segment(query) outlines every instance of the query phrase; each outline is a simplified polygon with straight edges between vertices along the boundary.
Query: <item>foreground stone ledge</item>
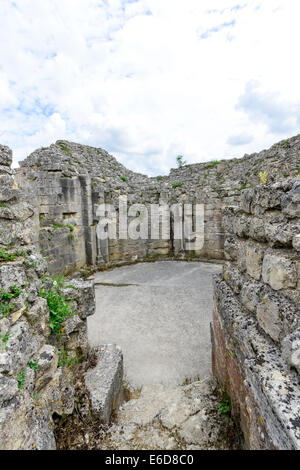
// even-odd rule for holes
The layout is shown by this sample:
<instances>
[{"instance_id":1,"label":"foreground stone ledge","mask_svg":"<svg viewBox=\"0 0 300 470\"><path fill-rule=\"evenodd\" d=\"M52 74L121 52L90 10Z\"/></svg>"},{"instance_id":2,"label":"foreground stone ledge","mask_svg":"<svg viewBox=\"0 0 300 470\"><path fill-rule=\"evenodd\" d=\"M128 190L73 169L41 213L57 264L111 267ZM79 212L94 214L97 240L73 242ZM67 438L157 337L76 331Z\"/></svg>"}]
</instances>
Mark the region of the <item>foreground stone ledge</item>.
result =
<instances>
[{"instance_id":1,"label":"foreground stone ledge","mask_svg":"<svg viewBox=\"0 0 300 470\"><path fill-rule=\"evenodd\" d=\"M281 356L280 348L275 345L259 328L256 321L249 312L245 312L235 295L226 283L219 278L215 278L215 306L213 316L212 333L213 355L213 372L220 383L224 384L232 399L233 413L240 424L245 440L245 448L252 449L300 449L300 399L299 376L289 368Z\"/></svg>"},{"instance_id":2,"label":"foreground stone ledge","mask_svg":"<svg viewBox=\"0 0 300 470\"><path fill-rule=\"evenodd\" d=\"M85 375L85 383L90 395L91 402L92 414L96 417L104 424L109 424L112 414L119 406L121 402L121 397L123 373L123 356L120 348L115 345L104 345L99 348L97 364L95 368L88 371Z\"/></svg>"}]
</instances>

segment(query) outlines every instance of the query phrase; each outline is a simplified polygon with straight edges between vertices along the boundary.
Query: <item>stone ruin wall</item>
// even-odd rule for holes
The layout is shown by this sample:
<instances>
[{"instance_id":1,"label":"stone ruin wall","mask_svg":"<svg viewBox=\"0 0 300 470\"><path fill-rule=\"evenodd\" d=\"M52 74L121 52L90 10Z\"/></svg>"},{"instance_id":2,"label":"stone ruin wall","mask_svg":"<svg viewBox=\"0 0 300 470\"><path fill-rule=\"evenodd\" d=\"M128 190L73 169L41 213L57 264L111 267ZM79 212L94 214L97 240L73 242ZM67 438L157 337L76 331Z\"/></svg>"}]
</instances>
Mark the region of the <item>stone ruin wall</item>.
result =
<instances>
[{"instance_id":1,"label":"stone ruin wall","mask_svg":"<svg viewBox=\"0 0 300 470\"><path fill-rule=\"evenodd\" d=\"M6 146L0 146L0 329L0 450L55 449L53 416L72 414L74 407L74 370L66 363L60 363L59 351L63 350L65 355L69 360L86 357L88 348L87 337L87 316L93 314L95 305L93 284L89 281L73 280L71 287L64 288L62 292L66 297L72 299L72 307L73 315L65 321L64 329L58 337L51 334L47 299L40 297L42 279L47 273L47 263L38 250L38 210L36 206L36 198L26 180L15 178L11 169L12 153Z\"/></svg>"},{"instance_id":2,"label":"stone ruin wall","mask_svg":"<svg viewBox=\"0 0 300 470\"><path fill-rule=\"evenodd\" d=\"M232 397L233 412L241 424L247 448L299 448L299 354L299 270L297 258L299 251L299 180L288 179L297 176L300 170L300 140L298 136L275 145L268 150L241 159L192 165L174 170L167 177L149 178L129 171L103 150L62 141L31 154L16 172L10 170L11 152L6 146L0 148L0 249L8 253L23 252L12 261L0 260L0 290L8 292L14 285L22 290L21 296L11 301L14 305L10 316L0 319L0 441L3 448L32 448L55 448L52 416L71 413L74 406L74 377L71 369L58 366L58 349L50 335L48 307L45 300L39 297L42 277L47 269L47 263L38 251L40 246L52 273L73 272L86 265L100 266L105 264L173 256L183 258L226 259L223 277L215 281L215 305L212 332L214 373ZM106 244L100 243L96 237L97 204L110 201L115 205L120 194L127 194L129 203L205 203L205 245L201 253L189 253L174 241L144 240L133 241L111 240ZM76 314L66 325L63 337L63 347L71 356L87 350L86 317L94 311L94 293L92 284L76 280L73 306ZM28 362L37 360L43 366L36 372L28 366ZM26 370L23 389L18 388L19 372ZM261 185L260 171L267 175L267 183L281 182L274 185Z\"/></svg>"},{"instance_id":3,"label":"stone ruin wall","mask_svg":"<svg viewBox=\"0 0 300 470\"><path fill-rule=\"evenodd\" d=\"M213 360L213 373L226 388L232 399L233 411L240 423L245 439L245 447L252 449L300 449L300 389L299 384L300 360L300 178L244 191L239 206L225 208L224 212L225 246L225 263L222 277L215 279L215 303L212 328Z\"/></svg>"},{"instance_id":4,"label":"stone ruin wall","mask_svg":"<svg viewBox=\"0 0 300 470\"><path fill-rule=\"evenodd\" d=\"M228 205L237 203L244 189L260 184L259 172L266 173L269 183L285 178L295 176L299 173L300 138L296 137L275 145L270 149L256 154L246 155L241 159L226 160L190 165L171 171L169 176L152 178L129 171L112 156L103 150L59 140L56 144L34 151L22 164L17 176L34 189L39 209L39 241L43 255L54 260L51 268L53 272L73 272L86 265L100 265L162 257L197 258L224 260L224 230L222 224L222 210ZM171 240L109 240L105 242L97 240L96 227L98 222L97 209L100 203L112 203L117 209L119 195L128 195L128 205L136 203L152 204L205 203L205 241L203 249L197 252L187 251L185 245L172 238L173 217L170 217Z\"/></svg>"}]
</instances>

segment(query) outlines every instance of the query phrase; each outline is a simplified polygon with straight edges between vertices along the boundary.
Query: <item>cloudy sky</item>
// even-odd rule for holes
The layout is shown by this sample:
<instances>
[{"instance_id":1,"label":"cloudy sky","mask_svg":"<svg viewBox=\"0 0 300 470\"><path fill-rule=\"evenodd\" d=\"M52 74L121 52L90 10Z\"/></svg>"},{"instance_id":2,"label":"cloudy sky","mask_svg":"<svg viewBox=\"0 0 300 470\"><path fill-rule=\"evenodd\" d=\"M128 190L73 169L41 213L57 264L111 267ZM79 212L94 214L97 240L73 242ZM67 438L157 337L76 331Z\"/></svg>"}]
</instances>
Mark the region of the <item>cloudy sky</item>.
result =
<instances>
[{"instance_id":1,"label":"cloudy sky","mask_svg":"<svg viewBox=\"0 0 300 470\"><path fill-rule=\"evenodd\" d=\"M13 148L16 163L37 148L64 139L104 148L113 154L130 169L150 174L167 173L174 164L177 155L182 154L189 163L239 156L263 149L284 138L300 132L300 74L299 55L300 33L300 0L218 0L1 0L0 57L0 142Z\"/></svg>"}]
</instances>

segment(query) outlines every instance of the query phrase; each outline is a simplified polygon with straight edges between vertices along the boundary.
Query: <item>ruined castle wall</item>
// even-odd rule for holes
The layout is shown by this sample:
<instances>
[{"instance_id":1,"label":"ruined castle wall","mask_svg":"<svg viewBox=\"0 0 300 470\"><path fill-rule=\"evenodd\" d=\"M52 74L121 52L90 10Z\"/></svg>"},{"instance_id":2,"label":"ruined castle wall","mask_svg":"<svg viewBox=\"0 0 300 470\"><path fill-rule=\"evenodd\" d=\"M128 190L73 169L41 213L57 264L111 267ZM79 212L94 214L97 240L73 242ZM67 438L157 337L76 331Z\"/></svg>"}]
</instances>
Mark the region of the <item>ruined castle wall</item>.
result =
<instances>
[{"instance_id":1,"label":"ruined castle wall","mask_svg":"<svg viewBox=\"0 0 300 470\"><path fill-rule=\"evenodd\" d=\"M177 172L174 177L150 178L129 171L103 150L66 142L59 142L45 149L39 149L22 162L16 178L25 183L35 191L39 226L37 230L39 234L39 242L43 255L52 261L50 271L54 273L75 271L86 265L98 265L163 257L195 257L215 259L224 259L223 247L224 241L221 216L223 203L217 193L199 188L193 181L188 186L185 171L179 183ZM204 247L195 252L187 250L187 240L174 240L174 216L170 212L169 219L169 234L163 238L163 227L160 221L160 238L151 238L151 204L170 207L178 203L205 204ZM119 234L119 195L128 197L128 208L133 204L144 204L148 211L148 237L134 240ZM99 204L110 204L116 209L117 237L106 240L99 240L97 234L97 225L100 219L98 212ZM137 216L128 217L129 223Z\"/></svg>"},{"instance_id":2,"label":"ruined castle wall","mask_svg":"<svg viewBox=\"0 0 300 470\"><path fill-rule=\"evenodd\" d=\"M300 362L300 179L293 179L271 185L262 185L242 192L239 207L227 207L224 212L223 223L226 234L225 241L225 263L222 277L215 280L215 303L212 328L213 358L213 373L226 388L232 399L233 413L240 422L245 438L245 447L252 449L300 449L300 397L299 384Z\"/></svg>"},{"instance_id":3,"label":"ruined castle wall","mask_svg":"<svg viewBox=\"0 0 300 470\"><path fill-rule=\"evenodd\" d=\"M128 170L104 150L65 141L59 141L49 147L39 149L31 154L22 164L17 176L32 187L35 192L39 215L39 242L43 254L54 261L51 268L53 272L73 272L86 264L97 265L165 256L187 258L195 257L224 260L224 230L222 222L222 212L225 206L238 203L243 189L257 186L264 179L269 183L296 176L300 171L299 161L300 151L300 137L297 136L274 145L270 149L238 159L216 161L185 166L171 171L169 176L151 178ZM156 204L171 206L178 203L205 204L204 243L203 249L196 251L187 250L187 240L179 241L173 238L173 219L170 215L171 235L168 240L147 238L137 240L123 239L118 234L116 239L98 240L96 230L99 220L97 209L101 203L113 204L116 210L116 217L118 222L118 198L123 195L128 196L128 206L138 203L147 205Z\"/></svg>"},{"instance_id":4,"label":"ruined castle wall","mask_svg":"<svg viewBox=\"0 0 300 470\"><path fill-rule=\"evenodd\" d=\"M92 282L73 280L71 286L61 287L60 294L69 299L73 315L66 320L58 335L51 334L50 314L47 300L41 296L42 278L51 287L54 283L47 275L47 263L38 250L38 237L39 223L36 193L31 181L15 176L11 168L12 152L6 147L0 145L0 446L0 450L29 449L55 449L56 445L53 433L53 415L72 414L74 406L74 365L79 358L83 359L87 353L87 326L86 317L94 313L94 290ZM47 190L51 196L50 185Z\"/></svg>"}]
</instances>

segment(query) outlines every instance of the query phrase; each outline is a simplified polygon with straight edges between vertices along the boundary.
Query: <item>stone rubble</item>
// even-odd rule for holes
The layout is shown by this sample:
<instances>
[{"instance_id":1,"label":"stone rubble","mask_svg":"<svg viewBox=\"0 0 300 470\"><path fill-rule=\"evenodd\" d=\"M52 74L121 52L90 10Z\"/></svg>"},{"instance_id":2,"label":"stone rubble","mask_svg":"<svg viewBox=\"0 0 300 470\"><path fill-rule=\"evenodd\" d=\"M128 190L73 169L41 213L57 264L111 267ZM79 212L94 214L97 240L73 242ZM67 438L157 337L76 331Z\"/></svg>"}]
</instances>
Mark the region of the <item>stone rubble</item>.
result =
<instances>
[{"instance_id":1,"label":"stone rubble","mask_svg":"<svg viewBox=\"0 0 300 470\"><path fill-rule=\"evenodd\" d=\"M211 379L182 386L175 386L151 385L143 386L139 397L129 400L120 409L115 422L107 431L106 436L101 444L101 449L139 450L137 449L154 450L225 450L238 445L238 441L234 425L228 416L220 416L219 411L219 400L216 383Z\"/></svg>"}]
</instances>

